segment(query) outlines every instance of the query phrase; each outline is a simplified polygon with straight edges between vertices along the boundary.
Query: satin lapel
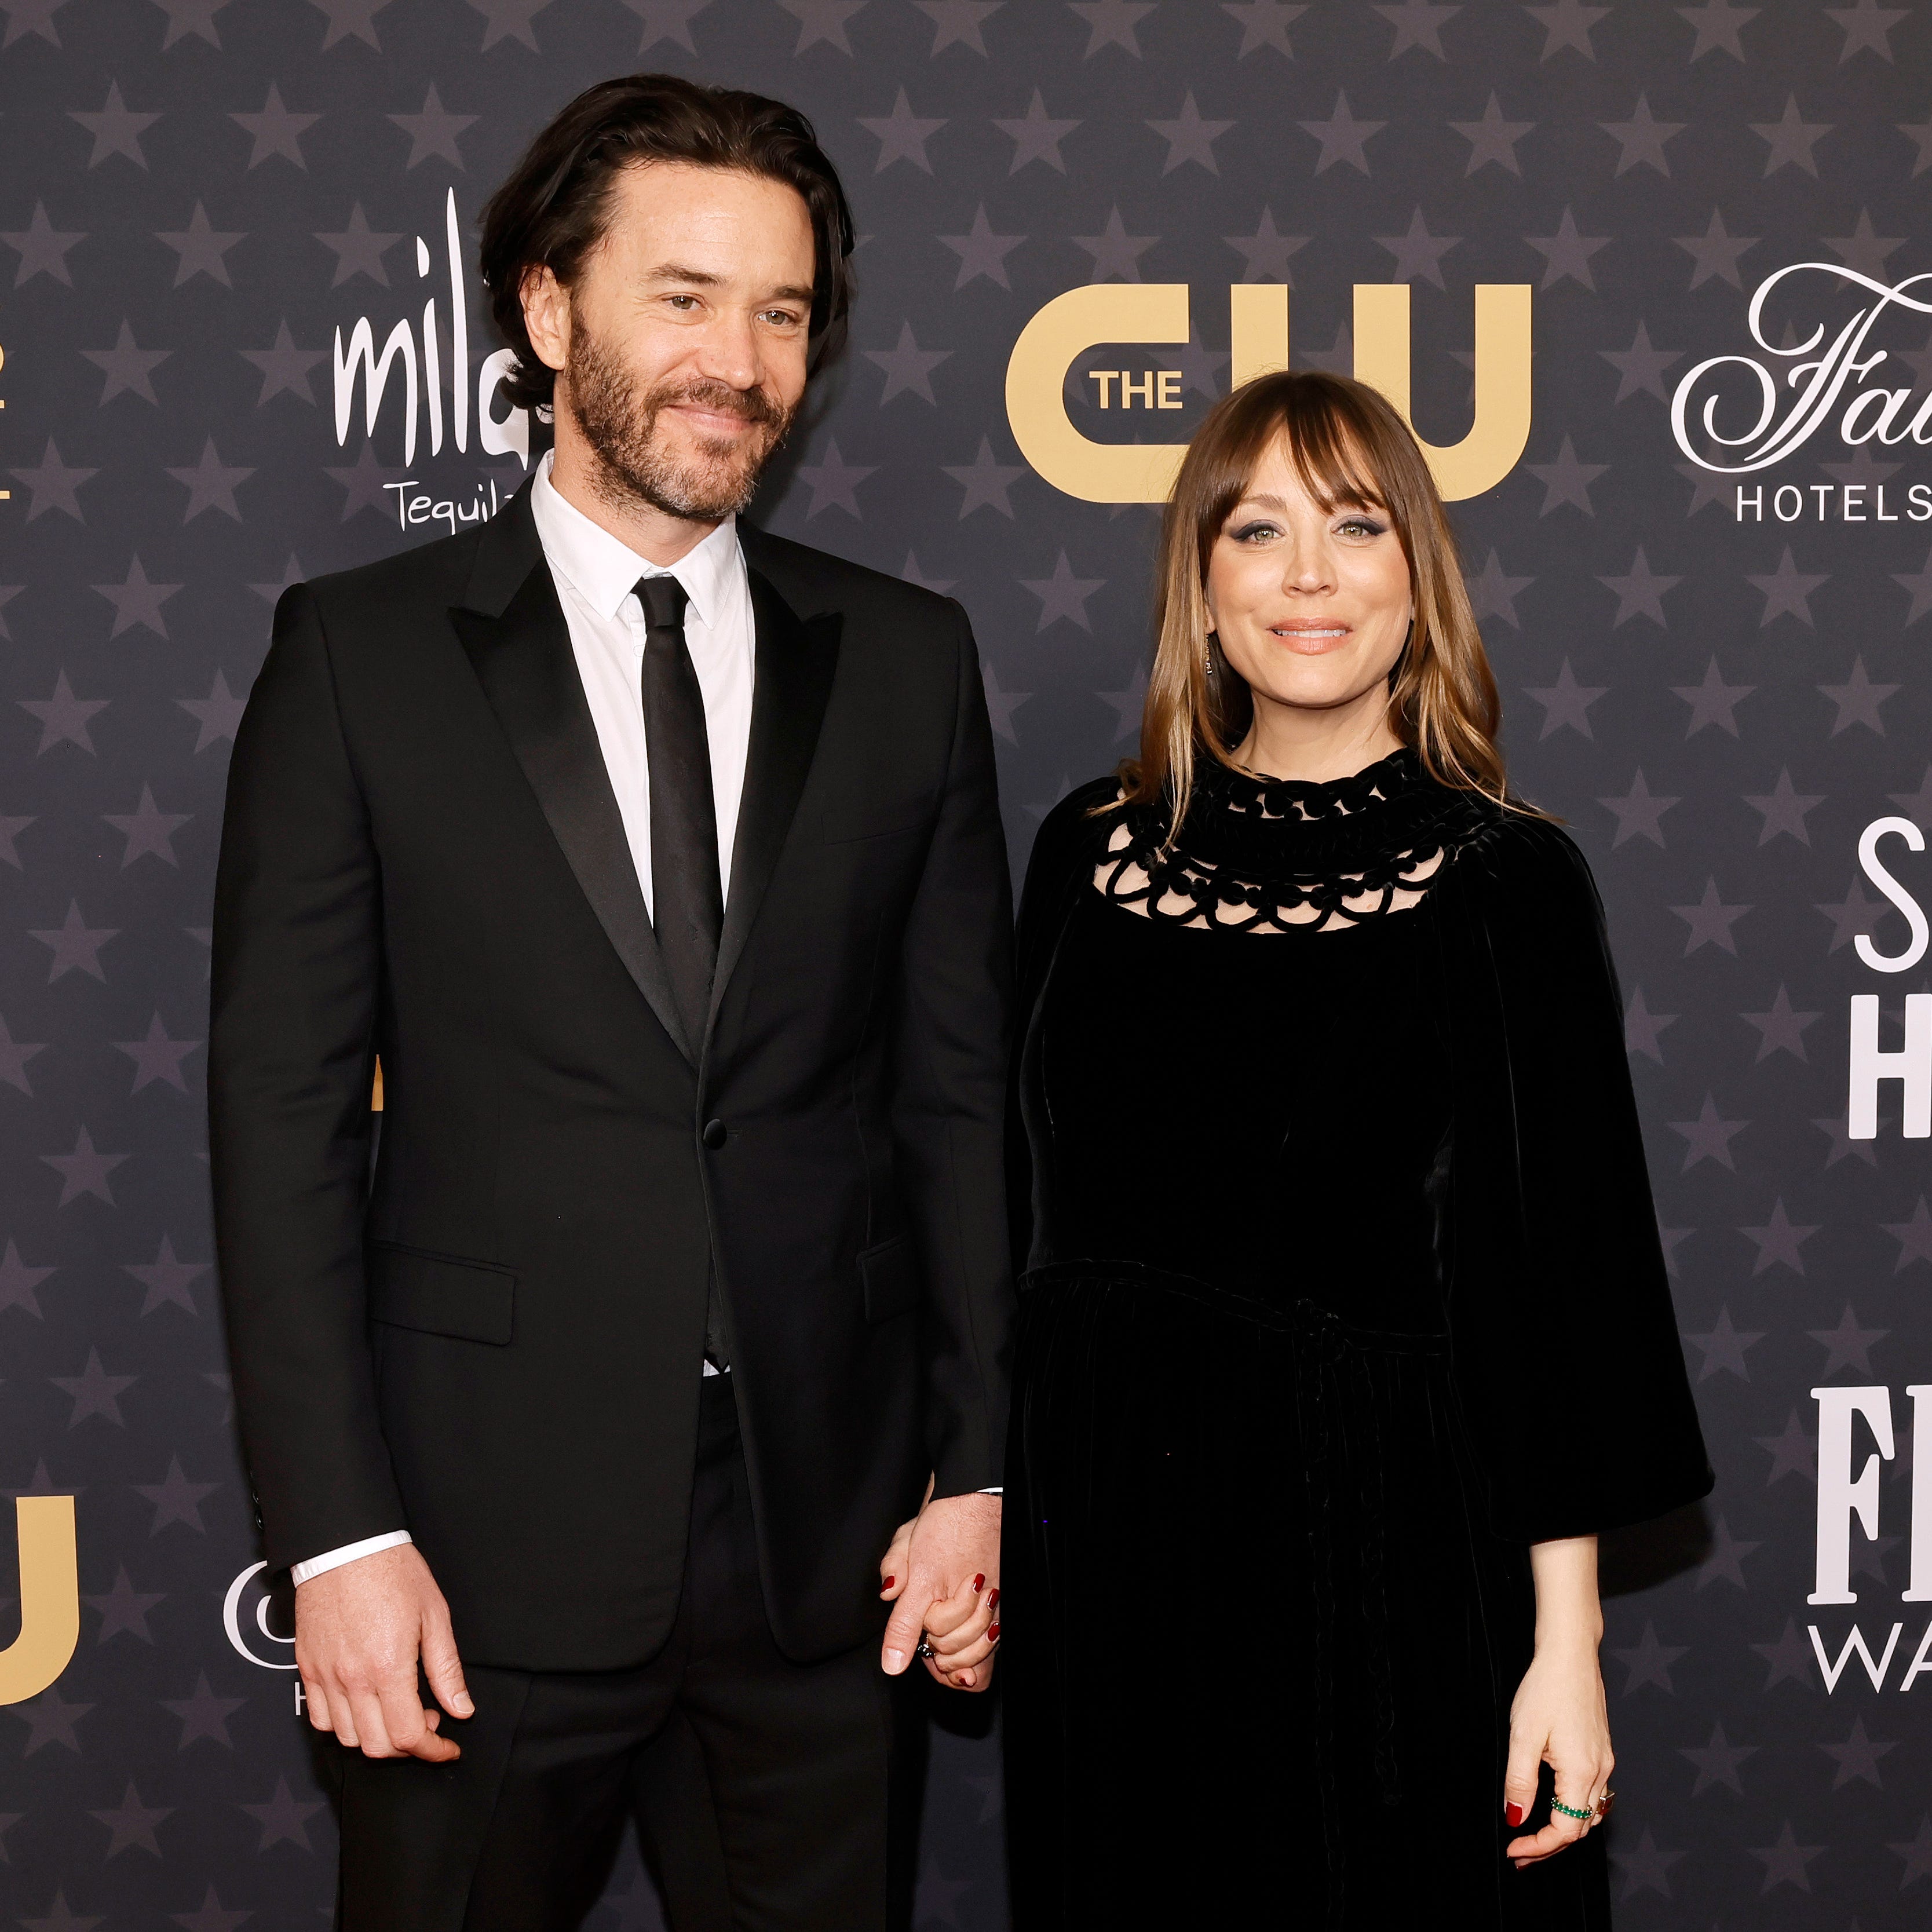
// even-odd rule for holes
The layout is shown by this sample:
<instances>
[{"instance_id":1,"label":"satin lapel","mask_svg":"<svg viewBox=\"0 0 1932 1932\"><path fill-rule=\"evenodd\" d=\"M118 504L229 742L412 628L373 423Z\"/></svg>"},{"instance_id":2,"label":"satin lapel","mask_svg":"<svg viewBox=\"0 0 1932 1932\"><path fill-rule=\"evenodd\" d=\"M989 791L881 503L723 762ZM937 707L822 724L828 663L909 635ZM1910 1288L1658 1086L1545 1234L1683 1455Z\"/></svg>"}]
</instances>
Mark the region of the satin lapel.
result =
<instances>
[{"instance_id":1,"label":"satin lapel","mask_svg":"<svg viewBox=\"0 0 1932 1932\"><path fill-rule=\"evenodd\" d=\"M529 512L526 494L521 491L486 529L470 582L469 606L452 607L448 613L488 699L588 902L634 982L687 1059L695 1059L680 1028L618 808L575 664L566 623Z\"/></svg>"},{"instance_id":2,"label":"satin lapel","mask_svg":"<svg viewBox=\"0 0 1932 1932\"><path fill-rule=\"evenodd\" d=\"M755 626L754 695L745 784L736 832L724 921L710 1010L714 1019L732 973L741 956L790 827L814 756L838 659L841 616L832 612L801 621L775 586L754 566L748 568Z\"/></svg>"}]
</instances>

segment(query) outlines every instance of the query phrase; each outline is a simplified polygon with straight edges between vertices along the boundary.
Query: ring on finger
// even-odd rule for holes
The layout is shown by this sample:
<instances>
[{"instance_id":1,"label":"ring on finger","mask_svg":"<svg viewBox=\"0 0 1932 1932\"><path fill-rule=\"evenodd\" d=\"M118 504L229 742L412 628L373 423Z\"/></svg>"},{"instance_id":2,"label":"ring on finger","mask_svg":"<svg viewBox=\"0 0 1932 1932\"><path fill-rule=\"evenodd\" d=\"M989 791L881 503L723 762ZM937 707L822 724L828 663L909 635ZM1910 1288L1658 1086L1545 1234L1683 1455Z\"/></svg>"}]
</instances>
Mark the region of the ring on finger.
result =
<instances>
[{"instance_id":1,"label":"ring on finger","mask_svg":"<svg viewBox=\"0 0 1932 1932\"><path fill-rule=\"evenodd\" d=\"M1550 1802L1552 1811L1572 1820L1582 1822L1586 1826L1596 1820L1600 1814L1594 1807L1577 1808L1566 1804L1552 1796Z\"/></svg>"}]
</instances>

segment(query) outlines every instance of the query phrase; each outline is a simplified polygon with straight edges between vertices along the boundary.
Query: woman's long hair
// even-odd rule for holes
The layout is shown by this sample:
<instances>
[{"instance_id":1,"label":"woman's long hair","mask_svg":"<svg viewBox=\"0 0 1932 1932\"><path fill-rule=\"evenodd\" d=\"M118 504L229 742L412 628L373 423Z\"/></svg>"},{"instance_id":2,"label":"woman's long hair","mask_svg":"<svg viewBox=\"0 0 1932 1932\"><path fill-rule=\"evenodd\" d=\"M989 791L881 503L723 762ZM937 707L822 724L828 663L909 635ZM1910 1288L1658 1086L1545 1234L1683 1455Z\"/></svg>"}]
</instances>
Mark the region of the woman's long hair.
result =
<instances>
[{"instance_id":1,"label":"woman's long hair","mask_svg":"<svg viewBox=\"0 0 1932 1932\"><path fill-rule=\"evenodd\" d=\"M1164 514L1156 601L1156 643L1143 714L1139 758L1122 764L1123 803L1168 802L1171 836L1187 810L1197 760L1204 754L1226 765L1252 722L1252 695L1214 639L1204 589L1210 554L1269 447L1280 440L1301 482L1326 514L1346 505L1382 510L1390 517L1411 572L1413 631L1391 675L1387 713L1390 729L1438 782L1510 804L1497 735L1501 712L1496 686L1467 596L1455 539L1431 472L1412 431L1382 394L1356 380L1319 371L1285 371L1258 376L1216 404L1189 445Z\"/></svg>"}]
</instances>

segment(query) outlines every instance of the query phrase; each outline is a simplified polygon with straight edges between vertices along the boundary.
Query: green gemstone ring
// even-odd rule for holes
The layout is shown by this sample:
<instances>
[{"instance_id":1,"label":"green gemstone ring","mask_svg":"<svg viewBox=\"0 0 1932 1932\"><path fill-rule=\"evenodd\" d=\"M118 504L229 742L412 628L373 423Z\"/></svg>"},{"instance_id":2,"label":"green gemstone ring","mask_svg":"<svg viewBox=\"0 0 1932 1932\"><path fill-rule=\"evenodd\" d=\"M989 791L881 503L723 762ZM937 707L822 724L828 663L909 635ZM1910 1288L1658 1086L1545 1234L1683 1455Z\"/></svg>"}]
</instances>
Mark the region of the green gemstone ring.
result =
<instances>
[{"instance_id":1,"label":"green gemstone ring","mask_svg":"<svg viewBox=\"0 0 1932 1932\"><path fill-rule=\"evenodd\" d=\"M1593 1808L1579 1808L1570 1806L1552 1798L1551 1804L1552 1810L1573 1819L1587 1821L1594 1817L1596 1814Z\"/></svg>"}]
</instances>

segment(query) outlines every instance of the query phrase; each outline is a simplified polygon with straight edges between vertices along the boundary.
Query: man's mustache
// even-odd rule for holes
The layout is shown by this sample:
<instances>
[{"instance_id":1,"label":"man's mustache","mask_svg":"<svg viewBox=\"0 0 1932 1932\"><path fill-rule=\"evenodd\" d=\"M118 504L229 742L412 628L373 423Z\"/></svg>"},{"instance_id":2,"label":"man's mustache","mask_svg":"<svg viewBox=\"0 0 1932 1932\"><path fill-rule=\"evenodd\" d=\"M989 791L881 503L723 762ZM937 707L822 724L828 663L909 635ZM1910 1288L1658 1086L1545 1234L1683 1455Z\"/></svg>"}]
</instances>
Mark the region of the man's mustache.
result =
<instances>
[{"instance_id":1,"label":"man's mustache","mask_svg":"<svg viewBox=\"0 0 1932 1932\"><path fill-rule=\"evenodd\" d=\"M650 401L652 415L667 406L688 404L720 413L736 416L752 424L782 429L788 419L787 412L777 405L761 388L742 392L722 383L702 382L655 392Z\"/></svg>"}]
</instances>

